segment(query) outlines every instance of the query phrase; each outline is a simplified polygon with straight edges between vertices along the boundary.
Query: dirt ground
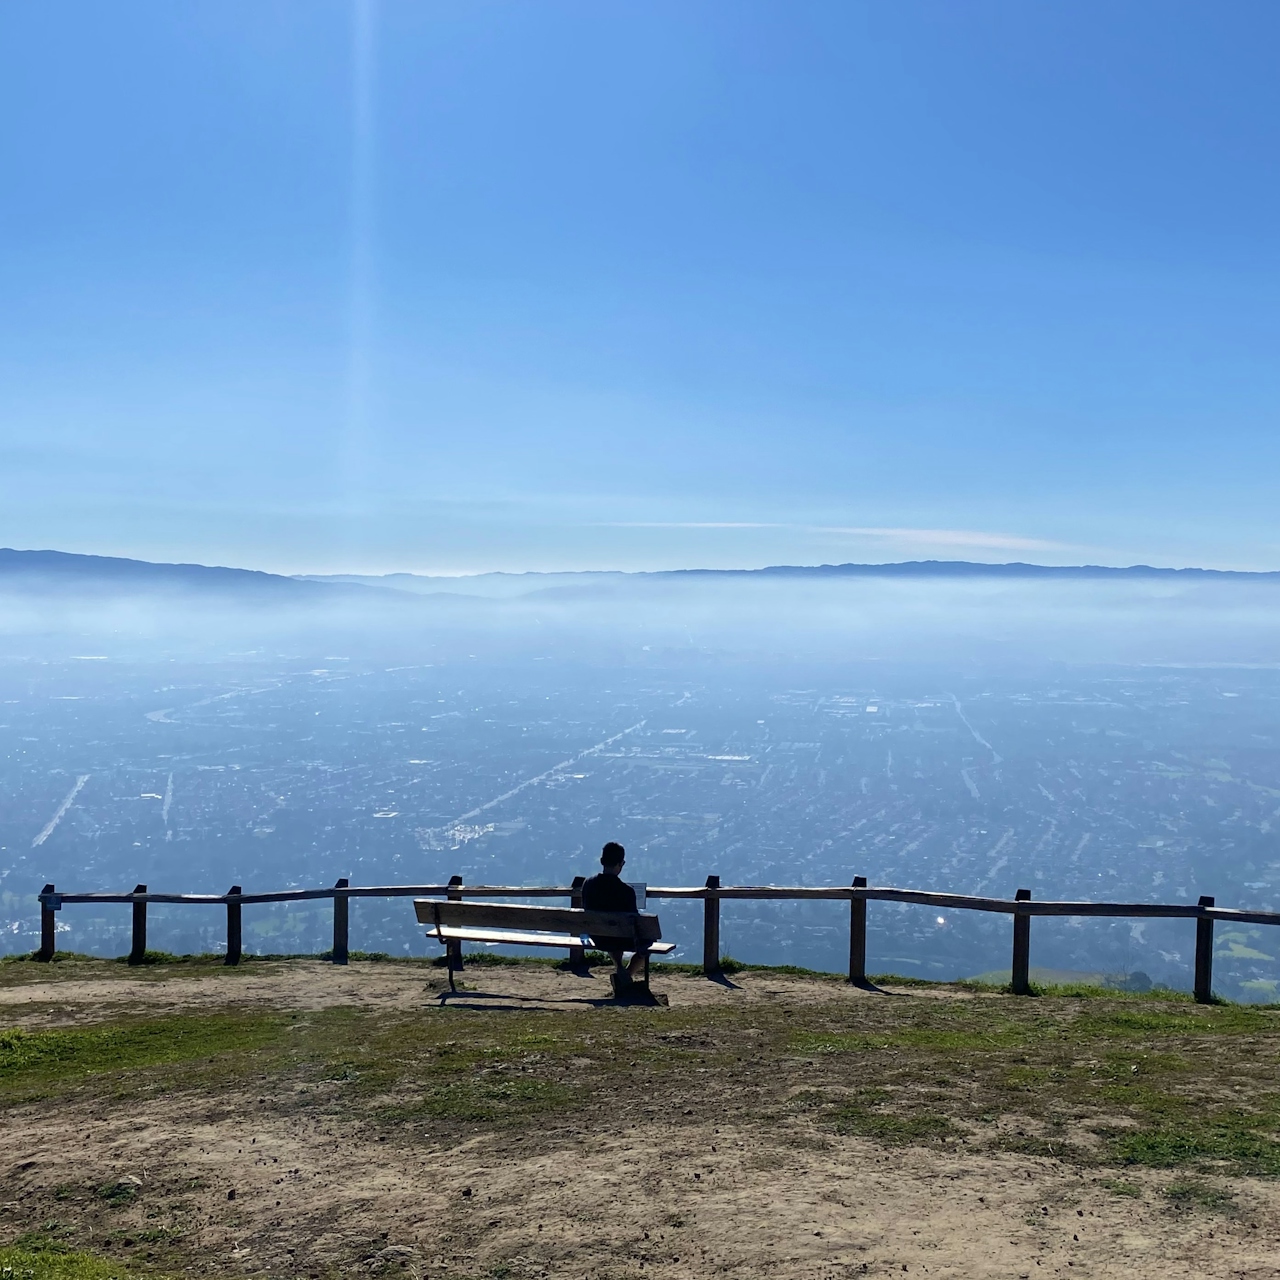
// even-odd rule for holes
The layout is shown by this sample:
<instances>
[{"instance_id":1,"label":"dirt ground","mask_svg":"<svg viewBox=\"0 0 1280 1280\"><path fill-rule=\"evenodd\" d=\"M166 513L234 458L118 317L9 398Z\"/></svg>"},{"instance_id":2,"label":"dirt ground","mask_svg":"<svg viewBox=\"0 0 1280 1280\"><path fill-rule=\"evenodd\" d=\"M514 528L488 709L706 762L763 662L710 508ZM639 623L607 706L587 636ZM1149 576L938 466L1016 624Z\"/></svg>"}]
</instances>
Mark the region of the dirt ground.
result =
<instances>
[{"instance_id":1,"label":"dirt ground","mask_svg":"<svg viewBox=\"0 0 1280 1280\"><path fill-rule=\"evenodd\" d=\"M0 1016L6 1025L74 1025L118 1016L123 1011L179 1012L235 1006L307 1011L337 1006L408 1011L430 1005L474 1009L520 1008L589 1013L607 1007L613 1015L627 1012L612 1004L607 967L579 973L548 966L470 966L457 978L459 992L449 993L444 972L426 968L359 962L344 966L303 960L249 964L238 968L163 966L137 970L121 965L88 978L57 967L36 971L47 978L0 985ZM749 1005L761 1001L803 1005L858 1002L876 996L848 984L754 970L715 980L655 969L652 987L677 1007ZM963 988L885 988L893 996L917 999L982 999Z\"/></svg>"},{"instance_id":2,"label":"dirt ground","mask_svg":"<svg viewBox=\"0 0 1280 1280\"><path fill-rule=\"evenodd\" d=\"M421 1122L405 1142L324 1106L274 1109L252 1083L198 1099L179 1091L134 1101L82 1092L55 1105L19 1103L0 1114L0 1239L59 1220L73 1225L79 1245L141 1248L153 1221L180 1222L189 1269L219 1274L315 1277L343 1274L620 1280L624 1277L773 1277L783 1280L904 1273L972 1280L982 1277L1280 1277L1280 1186L1268 1179L1236 1179L1234 1213L1173 1212L1162 1193L1166 1173L1128 1170L1123 1194L1103 1172L1040 1157L917 1146L883 1147L865 1139L747 1118L715 1122L724 1083L707 1072L704 1104L693 1115L615 1111L598 1100L590 1113L549 1117L535 1132L483 1131L464 1141L442 1140ZM118 1016L257 1007L302 1012L345 1006L456 1018L461 1036L473 1011L548 1009L599 1019L627 1018L635 1011L610 1006L604 973L587 978L548 968L474 968L463 975L467 990L448 996L438 972L393 965L295 962L202 972L27 970L0 983L0 1028L85 1026ZM862 1001L984 998L934 991L862 992L842 984L746 972L722 983L682 974L654 978L675 1011L714 1005L750 1012L761 1006L845 1006L854 1021ZM74 1190L121 1183L138 1188L137 1202L117 1212Z\"/></svg>"}]
</instances>

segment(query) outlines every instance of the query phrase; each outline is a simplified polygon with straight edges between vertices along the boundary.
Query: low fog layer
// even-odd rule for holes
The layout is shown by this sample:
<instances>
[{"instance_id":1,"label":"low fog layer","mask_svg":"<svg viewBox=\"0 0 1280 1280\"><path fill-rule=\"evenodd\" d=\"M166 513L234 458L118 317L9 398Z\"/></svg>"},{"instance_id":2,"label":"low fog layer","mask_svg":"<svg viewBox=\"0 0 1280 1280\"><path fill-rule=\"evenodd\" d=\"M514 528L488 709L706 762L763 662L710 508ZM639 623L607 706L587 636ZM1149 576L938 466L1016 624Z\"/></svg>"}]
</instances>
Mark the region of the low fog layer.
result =
<instances>
[{"instance_id":1,"label":"low fog layer","mask_svg":"<svg viewBox=\"0 0 1280 1280\"><path fill-rule=\"evenodd\" d=\"M112 653L141 657L164 650L208 654L259 647L311 651L338 643L370 652L416 652L424 646L471 652L622 657L663 648L737 657L1042 663L1269 663L1280 659L1280 582L1256 581L917 579L797 579L582 575L583 579L501 596L297 583L302 592L197 588L179 582L149 589L30 580L19 586L0 578L0 641L12 655L52 656L95 638Z\"/></svg>"},{"instance_id":2,"label":"low fog layer","mask_svg":"<svg viewBox=\"0 0 1280 1280\"><path fill-rule=\"evenodd\" d=\"M846 883L857 873L877 883L1005 895L1027 886L1039 897L1187 901L1212 892L1224 906L1280 907L1280 858L1271 826L1280 820L1280 585L1264 580L1068 580L589 576L502 597L327 584L195 582L171 575L166 582L8 581L0 612L0 722L6 804L0 816L0 922L9 951L33 947L38 887L211 891L355 882L563 883L590 870L605 838L625 841L632 875L649 883ZM1036 922L1034 963L1062 970L1190 983L1190 924ZM873 907L872 967L947 978L1008 966L1007 920ZM839 969L848 939L839 907L746 904L725 909L725 945L743 958ZM1250 998L1274 998L1280 973L1269 929L1219 931L1221 989ZM248 912L245 946L262 952L327 947L327 907ZM405 903L363 902L353 909L353 947L419 954L426 950ZM105 954L125 951L128 910L69 907L60 914L60 946ZM154 910L151 943L172 951L217 950L223 940L216 910ZM660 908L668 934L696 953L697 911L668 904Z\"/></svg>"}]
</instances>

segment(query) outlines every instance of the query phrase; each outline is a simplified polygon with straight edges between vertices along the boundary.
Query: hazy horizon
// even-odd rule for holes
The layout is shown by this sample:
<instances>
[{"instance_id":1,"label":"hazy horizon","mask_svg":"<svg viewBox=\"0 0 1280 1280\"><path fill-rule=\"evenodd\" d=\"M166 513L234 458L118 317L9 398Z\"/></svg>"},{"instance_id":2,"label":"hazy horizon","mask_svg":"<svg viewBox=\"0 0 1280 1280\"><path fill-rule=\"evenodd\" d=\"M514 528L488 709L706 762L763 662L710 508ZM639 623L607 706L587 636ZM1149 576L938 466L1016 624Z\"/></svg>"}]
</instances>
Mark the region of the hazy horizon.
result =
<instances>
[{"instance_id":1,"label":"hazy horizon","mask_svg":"<svg viewBox=\"0 0 1280 1280\"><path fill-rule=\"evenodd\" d=\"M409 577L433 579L458 579L489 576L564 576L597 574L638 575L690 572L750 573L782 568L807 569L841 568L846 566L884 568L909 565L982 566L995 570L1017 566L1048 568L1153 569L1167 571L1207 571L1219 573L1258 574L1280 573L1280 560L1275 567L1244 568L1234 565L1174 563L1164 564L1157 561L1050 560L1025 557L981 558L943 555L924 557L811 562L802 564L781 562L723 565L696 563L676 563L623 569L615 566L583 568L579 567L438 569L424 567L334 568L273 567L254 563L231 563L119 555L98 551L71 550L65 547L4 547L0 551L128 561L161 566L239 569L285 577L316 580Z\"/></svg>"}]
</instances>

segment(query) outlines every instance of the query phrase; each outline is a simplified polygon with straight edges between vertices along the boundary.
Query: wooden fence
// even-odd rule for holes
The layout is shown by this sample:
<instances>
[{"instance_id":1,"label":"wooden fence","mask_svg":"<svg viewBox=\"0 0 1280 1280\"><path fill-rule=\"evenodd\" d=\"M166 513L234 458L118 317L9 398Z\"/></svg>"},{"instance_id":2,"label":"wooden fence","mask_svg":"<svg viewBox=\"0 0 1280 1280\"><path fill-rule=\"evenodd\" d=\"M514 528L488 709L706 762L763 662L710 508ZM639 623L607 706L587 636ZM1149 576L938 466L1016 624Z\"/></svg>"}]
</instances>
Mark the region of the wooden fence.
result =
<instances>
[{"instance_id":1,"label":"wooden fence","mask_svg":"<svg viewBox=\"0 0 1280 1280\"><path fill-rule=\"evenodd\" d=\"M1214 897L1202 896L1196 904L1107 903L1033 900L1029 889L1019 889L1013 900L867 885L865 877L855 877L850 886L723 886L714 874L702 886L648 887L649 899L701 899L704 905L702 969L708 976L720 970L720 903L735 900L833 900L850 902L849 978L854 984L866 983L867 903L874 900L1012 915L1012 990L1020 995L1029 993L1030 923L1032 917L1182 918L1196 921L1194 993L1197 1002L1211 1001L1214 921L1244 924L1280 925L1280 913L1215 907ZM351 886L345 877L329 888L246 893L236 884L224 895L150 893L143 883L126 893L63 893L48 883L41 892L41 945L35 957L48 962L55 954L55 913L67 904L132 904L131 964L143 962L147 948L147 910L149 903L225 905L227 916L226 965L238 964L242 955L241 913L244 905L327 899L333 900L333 963L346 964L349 956L349 903L352 898L440 897L449 899L511 897L567 897L573 906L581 906L581 876L569 886L497 886L467 885L456 875L445 885ZM581 960L580 948L570 957Z\"/></svg>"}]
</instances>

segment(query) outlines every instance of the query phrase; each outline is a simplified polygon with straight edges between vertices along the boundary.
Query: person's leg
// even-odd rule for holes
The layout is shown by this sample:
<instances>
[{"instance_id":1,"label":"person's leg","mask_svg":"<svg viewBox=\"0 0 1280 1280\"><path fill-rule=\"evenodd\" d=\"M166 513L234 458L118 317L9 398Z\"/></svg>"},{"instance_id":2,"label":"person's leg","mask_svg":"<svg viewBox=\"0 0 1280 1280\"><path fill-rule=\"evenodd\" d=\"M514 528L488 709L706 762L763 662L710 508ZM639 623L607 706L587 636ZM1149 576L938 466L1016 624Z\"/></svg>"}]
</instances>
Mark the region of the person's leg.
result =
<instances>
[{"instance_id":1,"label":"person's leg","mask_svg":"<svg viewBox=\"0 0 1280 1280\"><path fill-rule=\"evenodd\" d=\"M630 970L624 966L622 950L609 950L614 961L615 967L610 979L611 985L615 998L624 998L629 995L632 985L632 976Z\"/></svg>"},{"instance_id":2,"label":"person's leg","mask_svg":"<svg viewBox=\"0 0 1280 1280\"><path fill-rule=\"evenodd\" d=\"M629 976L633 981L645 970L648 953L648 948L642 948L634 953L627 970Z\"/></svg>"}]
</instances>

